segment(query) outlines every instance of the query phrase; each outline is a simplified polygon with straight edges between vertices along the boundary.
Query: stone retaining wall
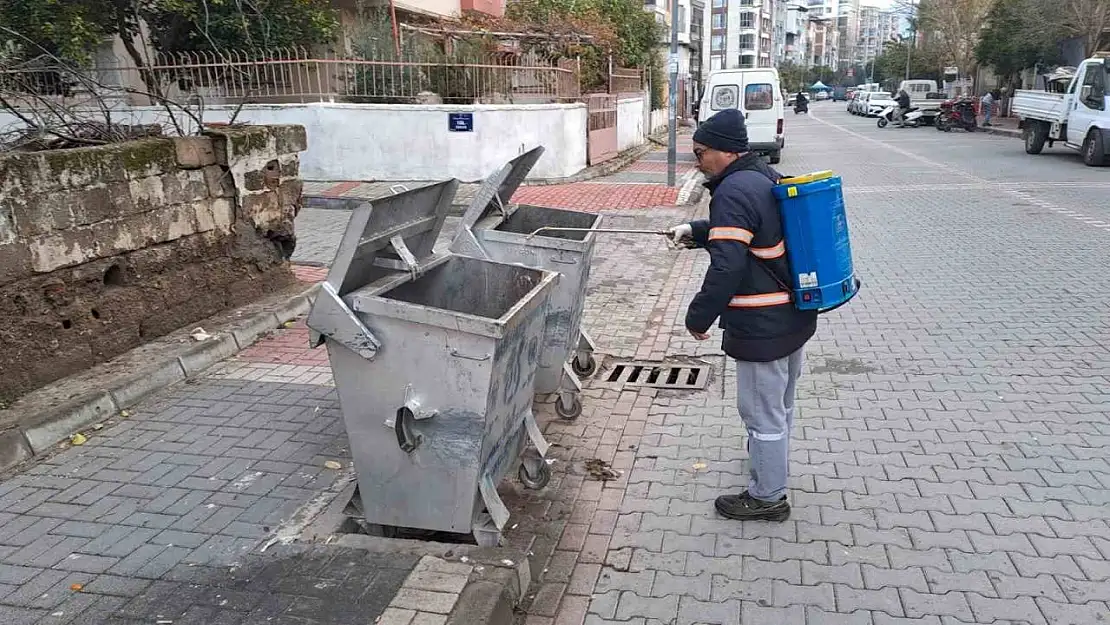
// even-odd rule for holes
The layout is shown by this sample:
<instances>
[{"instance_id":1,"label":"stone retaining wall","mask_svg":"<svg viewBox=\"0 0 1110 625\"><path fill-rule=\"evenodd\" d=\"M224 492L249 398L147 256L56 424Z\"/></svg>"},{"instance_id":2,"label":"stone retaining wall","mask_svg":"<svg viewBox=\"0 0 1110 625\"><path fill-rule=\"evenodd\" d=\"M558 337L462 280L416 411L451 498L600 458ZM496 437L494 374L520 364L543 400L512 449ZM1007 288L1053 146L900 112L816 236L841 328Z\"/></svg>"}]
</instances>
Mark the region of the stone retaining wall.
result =
<instances>
[{"instance_id":1,"label":"stone retaining wall","mask_svg":"<svg viewBox=\"0 0 1110 625\"><path fill-rule=\"evenodd\" d=\"M118 355L149 340L293 283L287 261L295 244L293 219L300 207L299 153L307 147L302 126L250 126L210 132L206 136L149 139L97 147L0 156L0 345L0 402Z\"/></svg>"}]
</instances>

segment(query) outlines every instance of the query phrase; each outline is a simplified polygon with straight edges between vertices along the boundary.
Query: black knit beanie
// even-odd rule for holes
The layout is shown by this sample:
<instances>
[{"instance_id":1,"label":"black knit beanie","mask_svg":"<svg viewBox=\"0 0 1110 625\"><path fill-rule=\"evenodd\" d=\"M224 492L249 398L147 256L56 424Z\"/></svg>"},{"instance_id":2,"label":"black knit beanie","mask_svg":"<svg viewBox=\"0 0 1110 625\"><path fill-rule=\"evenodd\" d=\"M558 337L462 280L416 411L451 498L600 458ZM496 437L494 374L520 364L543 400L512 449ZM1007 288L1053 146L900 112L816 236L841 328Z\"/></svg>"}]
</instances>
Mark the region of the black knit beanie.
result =
<instances>
[{"instance_id":1,"label":"black knit beanie","mask_svg":"<svg viewBox=\"0 0 1110 625\"><path fill-rule=\"evenodd\" d=\"M730 153L744 153L749 151L748 135L743 114L738 109L725 109L711 117L699 126L693 136L693 141L720 151Z\"/></svg>"}]
</instances>

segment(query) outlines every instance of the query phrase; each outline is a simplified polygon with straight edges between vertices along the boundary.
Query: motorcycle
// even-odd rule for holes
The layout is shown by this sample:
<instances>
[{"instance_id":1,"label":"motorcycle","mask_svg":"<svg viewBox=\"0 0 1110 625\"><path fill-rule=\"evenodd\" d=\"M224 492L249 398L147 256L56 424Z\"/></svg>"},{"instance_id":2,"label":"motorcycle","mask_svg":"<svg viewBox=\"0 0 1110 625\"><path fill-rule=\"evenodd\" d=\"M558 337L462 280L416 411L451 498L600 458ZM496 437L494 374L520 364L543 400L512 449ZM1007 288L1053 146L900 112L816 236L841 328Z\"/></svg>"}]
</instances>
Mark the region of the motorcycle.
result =
<instances>
[{"instance_id":1,"label":"motorcycle","mask_svg":"<svg viewBox=\"0 0 1110 625\"><path fill-rule=\"evenodd\" d=\"M966 98L959 98L943 102L935 123L937 130L943 132L949 132L955 127L961 128L969 132L977 130L977 119L973 100Z\"/></svg>"},{"instance_id":2,"label":"motorcycle","mask_svg":"<svg viewBox=\"0 0 1110 625\"><path fill-rule=\"evenodd\" d=\"M804 113L808 114L808 102L799 101L795 103L794 112L797 116L797 114Z\"/></svg>"},{"instance_id":3,"label":"motorcycle","mask_svg":"<svg viewBox=\"0 0 1110 625\"><path fill-rule=\"evenodd\" d=\"M923 113L918 108L912 107L904 113L900 122L902 127L917 127L923 123L922 120ZM897 110L897 105L893 106L887 106L880 114L877 121L878 128L884 128L894 122L894 116Z\"/></svg>"}]
</instances>

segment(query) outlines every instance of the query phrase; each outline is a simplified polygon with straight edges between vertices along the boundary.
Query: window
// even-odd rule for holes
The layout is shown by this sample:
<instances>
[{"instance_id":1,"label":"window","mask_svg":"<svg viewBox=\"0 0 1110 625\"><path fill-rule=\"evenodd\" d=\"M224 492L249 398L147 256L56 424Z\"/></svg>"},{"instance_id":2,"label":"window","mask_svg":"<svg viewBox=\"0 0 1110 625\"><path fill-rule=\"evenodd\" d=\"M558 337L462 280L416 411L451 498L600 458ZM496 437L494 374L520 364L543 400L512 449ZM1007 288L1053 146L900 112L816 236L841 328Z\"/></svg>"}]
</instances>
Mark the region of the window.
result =
<instances>
[{"instance_id":1,"label":"window","mask_svg":"<svg viewBox=\"0 0 1110 625\"><path fill-rule=\"evenodd\" d=\"M1107 76L1108 72L1102 63L1089 63L1084 69L1083 91L1088 92L1087 96L1083 101L1084 105L1091 109L1101 110L1105 110L1105 100L1107 84Z\"/></svg>"},{"instance_id":2,"label":"window","mask_svg":"<svg viewBox=\"0 0 1110 625\"><path fill-rule=\"evenodd\" d=\"M727 7L727 0L712 0L712 8L722 8Z\"/></svg>"},{"instance_id":3,"label":"window","mask_svg":"<svg viewBox=\"0 0 1110 625\"><path fill-rule=\"evenodd\" d=\"M716 35L712 35L711 46L711 51L723 51L725 47L725 39L724 35L718 35L714 34Z\"/></svg>"},{"instance_id":4,"label":"window","mask_svg":"<svg viewBox=\"0 0 1110 625\"><path fill-rule=\"evenodd\" d=\"M712 110L720 110L737 108L738 100L738 87L735 85L719 85L713 88L711 103Z\"/></svg>"},{"instance_id":5,"label":"window","mask_svg":"<svg viewBox=\"0 0 1110 625\"><path fill-rule=\"evenodd\" d=\"M742 50L750 50L755 48L755 36L752 34L744 34L739 36L739 48Z\"/></svg>"},{"instance_id":6,"label":"window","mask_svg":"<svg viewBox=\"0 0 1110 625\"><path fill-rule=\"evenodd\" d=\"M714 30L725 29L726 27L726 15L722 13L714 13L712 16L712 27Z\"/></svg>"},{"instance_id":7,"label":"window","mask_svg":"<svg viewBox=\"0 0 1110 625\"><path fill-rule=\"evenodd\" d=\"M761 110L770 110L773 106L773 88L771 84L765 83L759 84L750 84L745 87L744 94L744 105L743 109L746 111Z\"/></svg>"},{"instance_id":8,"label":"window","mask_svg":"<svg viewBox=\"0 0 1110 625\"><path fill-rule=\"evenodd\" d=\"M750 12L740 13L740 28L755 28L755 13Z\"/></svg>"}]
</instances>

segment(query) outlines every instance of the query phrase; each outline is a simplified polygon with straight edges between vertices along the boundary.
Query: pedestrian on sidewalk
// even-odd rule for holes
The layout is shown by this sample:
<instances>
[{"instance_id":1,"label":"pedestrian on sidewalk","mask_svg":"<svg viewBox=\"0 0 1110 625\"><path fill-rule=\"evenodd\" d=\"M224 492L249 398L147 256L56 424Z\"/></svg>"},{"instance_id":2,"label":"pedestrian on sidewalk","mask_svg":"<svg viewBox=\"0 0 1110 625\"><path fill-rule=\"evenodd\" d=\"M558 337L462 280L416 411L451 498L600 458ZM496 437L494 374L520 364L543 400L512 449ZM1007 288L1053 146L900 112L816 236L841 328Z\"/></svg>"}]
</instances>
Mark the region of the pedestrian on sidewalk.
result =
<instances>
[{"instance_id":1,"label":"pedestrian on sidewalk","mask_svg":"<svg viewBox=\"0 0 1110 625\"><path fill-rule=\"evenodd\" d=\"M782 228L778 205L771 189L783 176L763 162L761 157L750 151L744 116L739 110L731 109L718 113L701 125L693 137L693 150L711 196L709 219L676 226L671 230L672 241L679 246L707 248L711 262L701 289L689 306L685 327L698 340L706 340L715 321L723 328L723 351L736 361L738 411L748 433L750 476L746 492L718 497L714 506L721 515L736 520L786 520L791 512L787 499L789 437L795 411L795 389L803 363L803 347L816 331L816 311L800 311L793 305Z\"/></svg>"},{"instance_id":2,"label":"pedestrian on sidewalk","mask_svg":"<svg viewBox=\"0 0 1110 625\"><path fill-rule=\"evenodd\" d=\"M995 92L989 91L983 95L980 102L982 111L984 116L984 121L983 126L988 127L992 126L993 107L996 99Z\"/></svg>"}]
</instances>

